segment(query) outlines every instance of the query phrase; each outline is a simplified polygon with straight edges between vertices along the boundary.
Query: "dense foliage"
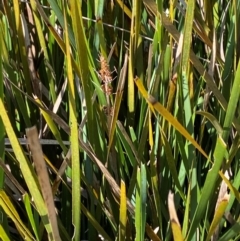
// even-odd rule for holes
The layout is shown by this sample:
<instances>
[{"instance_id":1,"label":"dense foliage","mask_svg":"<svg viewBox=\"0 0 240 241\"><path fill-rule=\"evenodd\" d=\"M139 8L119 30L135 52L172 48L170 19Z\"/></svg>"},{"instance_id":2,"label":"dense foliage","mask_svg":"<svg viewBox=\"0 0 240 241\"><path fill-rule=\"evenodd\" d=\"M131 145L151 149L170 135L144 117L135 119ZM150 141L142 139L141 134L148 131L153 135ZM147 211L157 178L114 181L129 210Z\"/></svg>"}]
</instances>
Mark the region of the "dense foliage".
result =
<instances>
[{"instance_id":1,"label":"dense foliage","mask_svg":"<svg viewBox=\"0 0 240 241\"><path fill-rule=\"evenodd\" d=\"M99 0L48 0L10 1L2 0L0 6L0 175L0 240L7 240L124 240L187 240L216 240L227 241L240 239L239 206L240 197L239 193L240 177L239 163L240 125L239 119L240 71L240 30L238 26L240 14L240 1L209 1L113 0L109 1Z\"/></svg>"}]
</instances>

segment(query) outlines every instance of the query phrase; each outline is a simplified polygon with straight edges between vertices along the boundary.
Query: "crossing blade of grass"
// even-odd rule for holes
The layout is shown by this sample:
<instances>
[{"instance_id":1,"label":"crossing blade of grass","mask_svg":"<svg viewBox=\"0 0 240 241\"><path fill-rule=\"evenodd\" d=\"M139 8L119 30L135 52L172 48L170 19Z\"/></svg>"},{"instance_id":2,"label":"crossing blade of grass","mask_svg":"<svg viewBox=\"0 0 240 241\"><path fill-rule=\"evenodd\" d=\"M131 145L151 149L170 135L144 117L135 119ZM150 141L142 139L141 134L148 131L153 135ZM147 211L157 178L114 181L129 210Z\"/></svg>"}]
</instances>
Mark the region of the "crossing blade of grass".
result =
<instances>
[{"instance_id":1,"label":"crossing blade of grass","mask_svg":"<svg viewBox=\"0 0 240 241\"><path fill-rule=\"evenodd\" d=\"M140 92L148 103L149 107L151 108L153 112L155 112L154 109L160 114L177 130L188 140L208 159L208 157L207 155L201 147L192 137L182 125L178 122L176 118L161 105L153 96L149 95L148 94L140 80L141 79L136 78L135 81L136 84Z\"/></svg>"}]
</instances>

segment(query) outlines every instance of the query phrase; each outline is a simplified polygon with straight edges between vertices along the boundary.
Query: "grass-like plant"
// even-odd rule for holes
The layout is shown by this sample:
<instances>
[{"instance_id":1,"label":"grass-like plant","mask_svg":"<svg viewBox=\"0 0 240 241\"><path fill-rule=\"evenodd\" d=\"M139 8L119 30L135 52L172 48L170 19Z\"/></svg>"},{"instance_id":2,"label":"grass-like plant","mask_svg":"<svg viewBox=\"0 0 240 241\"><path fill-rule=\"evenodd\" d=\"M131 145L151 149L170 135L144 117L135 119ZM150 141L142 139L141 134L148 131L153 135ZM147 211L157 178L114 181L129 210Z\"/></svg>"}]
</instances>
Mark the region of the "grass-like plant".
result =
<instances>
[{"instance_id":1,"label":"grass-like plant","mask_svg":"<svg viewBox=\"0 0 240 241\"><path fill-rule=\"evenodd\" d=\"M240 239L239 203L240 199L239 189L240 181L239 159L240 131L239 113L240 79L240 34L238 25L240 9L240 1L205 1L117 0L113 1L95 0L49 0L9 1L3 0L0 5L0 207L0 240L109 240L154 240L196 240L201 241L214 240L227 241Z\"/></svg>"}]
</instances>

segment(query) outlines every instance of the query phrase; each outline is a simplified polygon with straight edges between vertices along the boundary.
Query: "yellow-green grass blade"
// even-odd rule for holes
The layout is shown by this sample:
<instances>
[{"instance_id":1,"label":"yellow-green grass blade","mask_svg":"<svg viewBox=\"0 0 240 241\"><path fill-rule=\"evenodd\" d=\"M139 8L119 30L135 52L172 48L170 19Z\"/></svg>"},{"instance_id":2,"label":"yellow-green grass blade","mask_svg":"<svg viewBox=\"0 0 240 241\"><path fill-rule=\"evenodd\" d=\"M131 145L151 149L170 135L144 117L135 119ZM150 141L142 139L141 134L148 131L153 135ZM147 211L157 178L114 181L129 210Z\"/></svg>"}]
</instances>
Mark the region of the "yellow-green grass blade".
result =
<instances>
[{"instance_id":1,"label":"yellow-green grass blade","mask_svg":"<svg viewBox=\"0 0 240 241\"><path fill-rule=\"evenodd\" d=\"M191 104L190 95L190 81L188 78L190 78L190 73L187 78L187 70L189 72L188 64L188 60L186 56L186 63L182 63L185 67L182 66L182 71L180 81L179 80L180 86L180 103L183 103L182 105L180 104L180 110L179 115L183 115L183 122L188 133L192 133L191 135L194 139L194 119L195 115L193 115ZM197 165L196 160L196 156L194 147L192 145L188 145L188 141L187 143L186 141L184 149L186 157L186 161L185 164L190 168L187 168L186 172L189 178L190 178L191 190L191 199L189 203L190 205L190 218L191 220L193 216L197 206L197 184L198 186L197 177L197 171L196 167ZM187 39L186 41L183 42L187 42ZM189 46L190 48L190 43ZM183 110L185 111L180 111Z\"/></svg>"},{"instance_id":2,"label":"yellow-green grass blade","mask_svg":"<svg viewBox=\"0 0 240 241\"><path fill-rule=\"evenodd\" d=\"M0 99L4 100L4 88L3 75L3 71L2 54L2 49L3 45L1 45L1 42L3 42L3 38L1 36L0 43ZM4 141L5 133L4 126L1 118L0 121L0 157L3 162L4 162L5 158L5 148ZM0 173L0 188L1 190L4 186L4 172L1 168Z\"/></svg>"},{"instance_id":3,"label":"yellow-green grass blade","mask_svg":"<svg viewBox=\"0 0 240 241\"><path fill-rule=\"evenodd\" d=\"M11 241L6 232L5 227L4 229L1 223L0 226L0 236L1 240L7 241Z\"/></svg>"},{"instance_id":4,"label":"yellow-green grass blade","mask_svg":"<svg viewBox=\"0 0 240 241\"><path fill-rule=\"evenodd\" d=\"M217 226L219 225L222 218L224 214L228 204L229 199L229 195L227 194L224 198L224 199L220 201L217 205L217 210L216 208L215 213L207 236L206 241L209 241L214 234L215 231Z\"/></svg>"},{"instance_id":5,"label":"yellow-green grass blade","mask_svg":"<svg viewBox=\"0 0 240 241\"><path fill-rule=\"evenodd\" d=\"M74 226L74 235L73 240L80 240L80 231L81 223L80 225L81 217L80 205L81 201L81 195L79 195L81 192L81 186L80 182L81 178L79 153L78 134L78 128L77 117L78 115L76 109L76 101L74 80L72 68L71 56L70 51L70 47L68 31L65 31L66 51L66 56L65 60L67 72L68 81L69 103L69 108L70 116L69 120L70 124L70 140L71 144L72 164L72 206L73 210L72 222ZM67 26L66 11L64 7L64 26Z\"/></svg>"},{"instance_id":6,"label":"yellow-green grass blade","mask_svg":"<svg viewBox=\"0 0 240 241\"><path fill-rule=\"evenodd\" d=\"M98 128L98 124L96 122L96 117L93 111L93 106L91 98L93 94L94 89L91 81L90 74L94 69L93 61L91 55L91 51L89 48L89 44L86 37L82 17L82 1L75 0L70 2L70 8L72 23L73 30L76 43L76 61L79 68L79 76L84 94L84 100L86 104L86 110L87 121L85 129L88 134L88 136L90 143L93 143L95 151L96 151L96 155L102 155L102 151L100 147L99 140L99 136L95 134L99 132ZM91 224L89 227L89 238L94 239L95 234L92 229ZM93 214L95 213L94 204L95 203L91 202L91 213ZM92 167L92 163L87 163L86 167L88 170ZM88 174L88 179L92 178Z\"/></svg>"},{"instance_id":7,"label":"yellow-green grass blade","mask_svg":"<svg viewBox=\"0 0 240 241\"><path fill-rule=\"evenodd\" d=\"M34 172L32 167L26 157L20 145L10 122L4 105L3 104L2 100L0 98L0 108L1 110L0 115L4 124L5 128L7 134L13 149L14 153L17 158L19 162L22 174L25 180L29 190L34 200L37 210L41 216L41 217L45 217L47 214L46 206L45 205L42 196L40 192L39 187L36 181L36 176ZM47 220L43 218L43 222L48 233L52 233L48 220Z\"/></svg>"},{"instance_id":8,"label":"yellow-green grass blade","mask_svg":"<svg viewBox=\"0 0 240 241\"><path fill-rule=\"evenodd\" d=\"M9 65L9 60L8 51L10 39L10 36L8 30L8 25L7 18L2 16L1 20L0 21L0 32L1 36L0 40L1 48L1 52L2 60L0 60L8 65Z\"/></svg>"},{"instance_id":9,"label":"yellow-green grass blade","mask_svg":"<svg viewBox=\"0 0 240 241\"><path fill-rule=\"evenodd\" d=\"M3 80L3 67L2 58L3 54L2 54L5 44L3 44L3 36L5 35L1 35L2 37L1 36L0 51L0 94L0 99L3 100L4 98L4 88L3 90L4 85ZM5 147L4 143L5 131L4 125L2 119L0 119L0 158L1 158L0 162L5 162ZM2 212L2 207L1 209L2 215L0 229L1 229L5 230L2 233L2 240L9 240L8 236L7 234L9 230L8 229L6 212ZM4 187L5 174L3 169L1 169L0 172L0 189L3 189ZM1 234L1 230L0 231Z\"/></svg>"},{"instance_id":10,"label":"yellow-green grass blade","mask_svg":"<svg viewBox=\"0 0 240 241\"><path fill-rule=\"evenodd\" d=\"M229 101L223 126L223 130L222 137L224 141L227 141L231 128L232 124L235 114L236 108L238 104L240 95L240 63L239 61L238 65L234 80L233 84Z\"/></svg>"},{"instance_id":11,"label":"yellow-green grass blade","mask_svg":"<svg viewBox=\"0 0 240 241\"><path fill-rule=\"evenodd\" d=\"M145 164L142 164L142 162L140 168L138 168L137 173L136 193L136 201L135 218L136 238L135 240L138 241L144 240L145 231L146 221L146 209L147 189L147 181Z\"/></svg>"},{"instance_id":12,"label":"yellow-green grass blade","mask_svg":"<svg viewBox=\"0 0 240 241\"><path fill-rule=\"evenodd\" d=\"M3 37L1 37L0 40L0 99L3 100L4 100L4 88L3 73L3 69L2 54L5 44L1 43L3 42ZM5 145L4 141L5 133L4 125L2 119L0 119L0 162L4 162L2 163L4 166L5 158ZM2 212L1 223L1 228L4 228L8 233L7 217L5 213L3 212L2 211L0 207L0 212ZM5 175L4 170L0 168L0 190L3 189L4 189ZM3 234L7 235L5 232Z\"/></svg>"},{"instance_id":13,"label":"yellow-green grass blade","mask_svg":"<svg viewBox=\"0 0 240 241\"><path fill-rule=\"evenodd\" d=\"M102 18L102 14L104 7L104 0L96 0L95 3L95 16L100 17Z\"/></svg>"},{"instance_id":14,"label":"yellow-green grass blade","mask_svg":"<svg viewBox=\"0 0 240 241\"><path fill-rule=\"evenodd\" d=\"M35 235L37 241L39 241L40 240L38 230L35 222L34 217L32 212L31 203L29 196L26 192L23 196L23 202L25 206L25 207L28 217L30 223L33 231Z\"/></svg>"},{"instance_id":15,"label":"yellow-green grass blade","mask_svg":"<svg viewBox=\"0 0 240 241\"><path fill-rule=\"evenodd\" d=\"M233 20L233 21L231 21L233 23L234 22L234 41L236 43L238 43L239 39L238 37L239 35L239 27L236 26L239 26L239 3L235 2L233 5L233 15L232 13L233 17L232 16ZM233 60L234 67L233 65L234 72L236 69L238 63L239 65L238 51L239 45L235 44L234 45L234 62ZM235 17L236 17L236 21L234 21Z\"/></svg>"},{"instance_id":16,"label":"yellow-green grass blade","mask_svg":"<svg viewBox=\"0 0 240 241\"><path fill-rule=\"evenodd\" d=\"M82 19L82 15L81 2L77 0L73 0L70 4L71 15L73 27L73 30L76 42L77 56L77 62L79 67L80 75L80 79L82 82L83 89L87 108L87 126L89 130L88 135L89 133L89 138L90 142L94 142L97 150L100 149L98 145L98 140L96 137L95 133L97 133L97 126L95 117L93 111L93 107L91 99L93 93L93 88L90 80L89 67L93 69L92 60L90 56L90 51L88 43L86 37Z\"/></svg>"},{"instance_id":17,"label":"yellow-green grass blade","mask_svg":"<svg viewBox=\"0 0 240 241\"><path fill-rule=\"evenodd\" d=\"M14 206L11 202L10 198L7 195L4 190L0 190L0 205L3 209L5 213L9 216L16 226L20 234L24 239L25 240L29 241L34 239L34 238L31 233L24 224L21 219L21 218L18 213Z\"/></svg>"},{"instance_id":18,"label":"yellow-green grass blade","mask_svg":"<svg viewBox=\"0 0 240 241\"><path fill-rule=\"evenodd\" d=\"M146 164L141 163L141 183L140 189L141 195L141 213L142 211L141 218L141 240L144 240L145 233L146 221L146 212L147 194L147 177Z\"/></svg>"},{"instance_id":19,"label":"yellow-green grass blade","mask_svg":"<svg viewBox=\"0 0 240 241\"><path fill-rule=\"evenodd\" d=\"M208 160L208 156L207 155L201 147L192 137L187 131L177 120L173 115L169 112L152 96L148 94L139 78L137 78L136 77L135 82L140 92L143 96L144 98L147 102L152 111L155 113L155 110L160 114L162 115L164 119L165 119L180 133L188 140L192 143L195 148L199 150L200 154L201 152Z\"/></svg>"},{"instance_id":20,"label":"yellow-green grass blade","mask_svg":"<svg viewBox=\"0 0 240 241\"><path fill-rule=\"evenodd\" d=\"M131 116L130 118L133 118L133 114L135 109L135 101L134 82L134 71L136 63L135 64L137 54L137 50L139 37L141 23L140 18L141 5L141 1L133 1L131 21L130 43L129 50L129 58L128 79L128 110Z\"/></svg>"},{"instance_id":21,"label":"yellow-green grass blade","mask_svg":"<svg viewBox=\"0 0 240 241\"><path fill-rule=\"evenodd\" d=\"M120 201L120 207L119 224L119 241L124 241L126 237L126 233L127 217L127 203L126 190L126 186L124 182L125 181L121 181L120 192L121 190Z\"/></svg>"},{"instance_id":22,"label":"yellow-green grass blade","mask_svg":"<svg viewBox=\"0 0 240 241\"><path fill-rule=\"evenodd\" d=\"M178 224L173 220L171 220L171 226L173 234L173 237L174 241L182 241L184 240L182 235L181 230Z\"/></svg>"},{"instance_id":23,"label":"yellow-green grass blade","mask_svg":"<svg viewBox=\"0 0 240 241\"><path fill-rule=\"evenodd\" d=\"M183 36L184 40L182 48L182 55L181 64L182 72L187 72L188 70L189 59L191 44L192 35L192 31L194 19L195 0L189 0L187 4L186 15L184 27L184 34Z\"/></svg>"},{"instance_id":24,"label":"yellow-green grass blade","mask_svg":"<svg viewBox=\"0 0 240 241\"><path fill-rule=\"evenodd\" d=\"M181 66L180 70L181 72L181 76L178 82L180 86L180 103L182 103L180 110L180 112L182 108L184 111L184 123L188 132L193 136L194 130L194 117L192 112L190 94L190 64L189 57L190 53L192 36L192 31L194 19L195 0L189 0L187 4L186 14L184 26L183 41L181 60ZM196 171L196 157L193 146L186 143L185 148L186 155L188 160L190 160L191 164L189 163L192 167L187 171L191 179L190 184L191 182L191 193L190 212L190 219L194 215L194 211L197 205L197 190L196 186L198 185L196 180L197 176Z\"/></svg>"},{"instance_id":25,"label":"yellow-green grass blade","mask_svg":"<svg viewBox=\"0 0 240 241\"><path fill-rule=\"evenodd\" d=\"M132 14L130 8L129 10L128 5L127 7L124 3L124 1L120 0L116 0L116 1L119 5L124 11L126 15L130 18L131 18Z\"/></svg>"},{"instance_id":26,"label":"yellow-green grass blade","mask_svg":"<svg viewBox=\"0 0 240 241\"><path fill-rule=\"evenodd\" d=\"M199 225L199 223L205 212L207 207L207 205L213 194L212 190L215 190L216 183L219 176L219 171L222 165L223 160L226 155L226 145L222 139L222 138L218 137L214 153L214 163L212 167L209 171L205 180L204 186L203 186L197 208L193 217L187 236L186 240L190 240L196 231Z\"/></svg>"},{"instance_id":27,"label":"yellow-green grass blade","mask_svg":"<svg viewBox=\"0 0 240 241\"><path fill-rule=\"evenodd\" d=\"M138 241L144 240L141 237L142 232L142 228L143 228L141 225L142 216L141 203L141 192L140 188L141 184L141 171L139 167L138 166L137 171L136 189L136 199L135 216L135 222L136 236L135 240Z\"/></svg>"},{"instance_id":28,"label":"yellow-green grass blade","mask_svg":"<svg viewBox=\"0 0 240 241\"><path fill-rule=\"evenodd\" d=\"M153 129L153 128L151 120L152 116L152 112L150 111L148 111L148 121L149 135L149 144L151 148L151 150L153 149L154 145Z\"/></svg>"}]
</instances>

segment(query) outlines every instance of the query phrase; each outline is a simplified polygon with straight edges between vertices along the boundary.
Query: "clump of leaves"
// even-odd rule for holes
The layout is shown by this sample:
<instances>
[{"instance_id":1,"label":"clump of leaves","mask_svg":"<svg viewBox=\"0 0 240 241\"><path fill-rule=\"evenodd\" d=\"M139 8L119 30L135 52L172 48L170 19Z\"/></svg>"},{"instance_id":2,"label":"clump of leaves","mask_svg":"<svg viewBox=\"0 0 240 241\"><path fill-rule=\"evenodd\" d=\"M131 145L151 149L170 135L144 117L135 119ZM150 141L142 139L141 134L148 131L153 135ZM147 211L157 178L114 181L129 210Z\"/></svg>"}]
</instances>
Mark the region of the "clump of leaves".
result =
<instances>
[{"instance_id":1,"label":"clump of leaves","mask_svg":"<svg viewBox=\"0 0 240 241\"><path fill-rule=\"evenodd\" d=\"M5 240L96 240L101 238L107 240L239 240L239 235L239 157L239 88L240 84L239 49L239 3L233 2L213 1L156 1L152 0L134 1L77 1L35 0L21 1L2 1L0 24L0 159L0 202L2 217L0 225L0 239Z\"/></svg>"}]
</instances>

